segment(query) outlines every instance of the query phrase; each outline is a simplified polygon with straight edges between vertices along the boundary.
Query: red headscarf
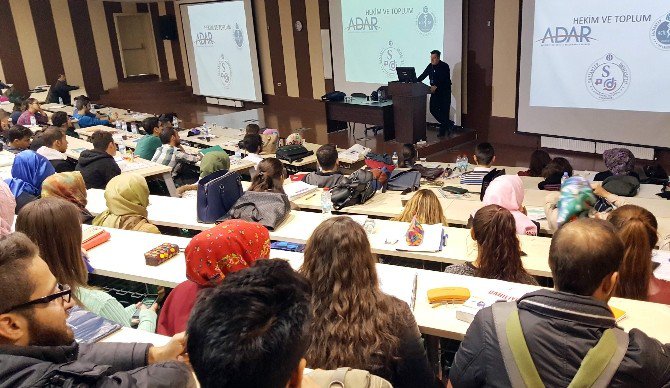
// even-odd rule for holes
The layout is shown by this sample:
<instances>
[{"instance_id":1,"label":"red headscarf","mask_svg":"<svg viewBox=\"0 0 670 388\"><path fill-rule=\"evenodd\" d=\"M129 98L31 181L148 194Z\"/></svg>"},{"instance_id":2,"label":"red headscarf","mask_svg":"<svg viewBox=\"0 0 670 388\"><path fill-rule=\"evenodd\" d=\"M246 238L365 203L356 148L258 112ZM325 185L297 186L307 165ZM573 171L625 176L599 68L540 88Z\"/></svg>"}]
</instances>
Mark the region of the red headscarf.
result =
<instances>
[{"instance_id":1,"label":"red headscarf","mask_svg":"<svg viewBox=\"0 0 670 388\"><path fill-rule=\"evenodd\" d=\"M180 332L185 331L190 313L196 301L198 292L202 289L215 286L221 283L227 274L249 267L256 259L269 259L270 249L269 231L260 224L239 220L228 220L214 227L195 236L186 248L186 275L189 280L178 285L170 294L164 304L158 321L157 330L159 334L171 336Z\"/></svg>"}]
</instances>

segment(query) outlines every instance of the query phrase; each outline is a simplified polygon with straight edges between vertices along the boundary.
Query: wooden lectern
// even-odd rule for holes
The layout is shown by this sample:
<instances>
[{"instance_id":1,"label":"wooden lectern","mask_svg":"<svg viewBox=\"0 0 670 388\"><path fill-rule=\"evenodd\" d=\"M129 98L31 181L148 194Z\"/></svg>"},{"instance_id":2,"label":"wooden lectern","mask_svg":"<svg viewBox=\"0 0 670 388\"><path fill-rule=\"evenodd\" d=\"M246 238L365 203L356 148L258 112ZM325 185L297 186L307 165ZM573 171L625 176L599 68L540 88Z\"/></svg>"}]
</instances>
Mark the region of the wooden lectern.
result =
<instances>
[{"instance_id":1,"label":"wooden lectern","mask_svg":"<svg viewBox=\"0 0 670 388\"><path fill-rule=\"evenodd\" d=\"M426 138L426 113L427 95L430 91L430 87L420 82L411 83L391 82L387 85L389 93L392 97L396 140L401 143L409 143L414 144L419 141Z\"/></svg>"}]
</instances>

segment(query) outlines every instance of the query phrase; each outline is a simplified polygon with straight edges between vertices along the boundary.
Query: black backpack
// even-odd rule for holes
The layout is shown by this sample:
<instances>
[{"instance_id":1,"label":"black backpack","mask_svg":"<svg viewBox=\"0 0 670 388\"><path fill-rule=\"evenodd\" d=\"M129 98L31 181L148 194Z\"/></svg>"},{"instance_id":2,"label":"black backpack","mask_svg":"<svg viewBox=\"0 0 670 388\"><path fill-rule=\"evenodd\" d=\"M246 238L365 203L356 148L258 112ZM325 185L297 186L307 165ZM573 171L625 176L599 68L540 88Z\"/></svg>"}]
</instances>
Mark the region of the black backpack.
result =
<instances>
[{"instance_id":1,"label":"black backpack","mask_svg":"<svg viewBox=\"0 0 670 388\"><path fill-rule=\"evenodd\" d=\"M402 171L394 170L390 175L386 184L386 189L393 191L409 192L418 190L420 187L421 173L416 170L406 170Z\"/></svg>"},{"instance_id":2,"label":"black backpack","mask_svg":"<svg viewBox=\"0 0 670 388\"><path fill-rule=\"evenodd\" d=\"M286 145L288 146L279 147L276 152L277 159L283 160L289 162L300 161L306 157L314 154L314 152L306 149L303 145Z\"/></svg>"},{"instance_id":3,"label":"black backpack","mask_svg":"<svg viewBox=\"0 0 670 388\"><path fill-rule=\"evenodd\" d=\"M363 204L369 200L374 194L377 186L375 180L371 171L365 170L357 170L349 177L343 178L337 186L331 190L331 198L334 210L339 210L345 207L359 204Z\"/></svg>"}]
</instances>

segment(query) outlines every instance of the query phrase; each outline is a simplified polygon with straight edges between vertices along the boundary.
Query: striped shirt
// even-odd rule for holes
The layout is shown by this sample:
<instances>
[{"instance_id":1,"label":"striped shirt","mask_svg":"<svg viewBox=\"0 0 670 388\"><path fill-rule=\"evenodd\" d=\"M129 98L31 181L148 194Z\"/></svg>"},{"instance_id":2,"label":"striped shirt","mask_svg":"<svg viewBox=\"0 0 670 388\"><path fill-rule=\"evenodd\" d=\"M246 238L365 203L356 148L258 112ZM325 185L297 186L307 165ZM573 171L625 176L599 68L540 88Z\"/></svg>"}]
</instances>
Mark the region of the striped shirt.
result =
<instances>
[{"instance_id":1,"label":"striped shirt","mask_svg":"<svg viewBox=\"0 0 670 388\"><path fill-rule=\"evenodd\" d=\"M202 158L198 155L193 155L182 151L176 147L172 146L169 144L164 144L156 150L151 160L151 161L168 166L172 168L172 176L175 177L179 172L182 163L196 163Z\"/></svg>"},{"instance_id":2,"label":"striped shirt","mask_svg":"<svg viewBox=\"0 0 670 388\"><path fill-rule=\"evenodd\" d=\"M481 167L475 167L473 171L465 173L466 174L461 175L460 180L460 184L471 185L481 185L484 177L487 174L492 170L491 168Z\"/></svg>"}]
</instances>

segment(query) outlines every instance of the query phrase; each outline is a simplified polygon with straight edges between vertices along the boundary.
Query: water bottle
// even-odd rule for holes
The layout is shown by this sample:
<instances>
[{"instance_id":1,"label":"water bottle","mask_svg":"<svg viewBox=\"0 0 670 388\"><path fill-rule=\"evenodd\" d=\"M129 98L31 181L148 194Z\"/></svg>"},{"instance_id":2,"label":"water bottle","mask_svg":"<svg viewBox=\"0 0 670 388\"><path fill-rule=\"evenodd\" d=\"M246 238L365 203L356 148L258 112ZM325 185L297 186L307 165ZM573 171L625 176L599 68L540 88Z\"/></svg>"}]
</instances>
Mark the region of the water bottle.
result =
<instances>
[{"instance_id":1,"label":"water bottle","mask_svg":"<svg viewBox=\"0 0 670 388\"><path fill-rule=\"evenodd\" d=\"M178 118L175 116L173 116L173 118L172 123L174 128L178 128L179 124Z\"/></svg>"},{"instance_id":2,"label":"water bottle","mask_svg":"<svg viewBox=\"0 0 670 388\"><path fill-rule=\"evenodd\" d=\"M127 131L127 126L125 121L121 120L121 130L123 131Z\"/></svg>"},{"instance_id":3,"label":"water bottle","mask_svg":"<svg viewBox=\"0 0 670 388\"><path fill-rule=\"evenodd\" d=\"M330 216L332 213L332 202L330 189L326 186L323 190L321 197L321 204L322 214L325 218L326 217Z\"/></svg>"},{"instance_id":4,"label":"water bottle","mask_svg":"<svg viewBox=\"0 0 670 388\"><path fill-rule=\"evenodd\" d=\"M116 120L115 123L115 127L117 132L121 130L121 124L120 120Z\"/></svg>"},{"instance_id":5,"label":"water bottle","mask_svg":"<svg viewBox=\"0 0 670 388\"><path fill-rule=\"evenodd\" d=\"M126 148L125 144L122 139L118 144L118 145L119 152L123 158L124 157L126 156Z\"/></svg>"},{"instance_id":6,"label":"water bottle","mask_svg":"<svg viewBox=\"0 0 670 388\"><path fill-rule=\"evenodd\" d=\"M108 107L107 110L107 117L111 117L112 116L111 107Z\"/></svg>"},{"instance_id":7,"label":"water bottle","mask_svg":"<svg viewBox=\"0 0 670 388\"><path fill-rule=\"evenodd\" d=\"M138 134L138 131L137 126L135 122L132 122L131 125L130 130L131 128L131 133L136 134Z\"/></svg>"},{"instance_id":8,"label":"water bottle","mask_svg":"<svg viewBox=\"0 0 670 388\"><path fill-rule=\"evenodd\" d=\"M567 171L565 172L564 172L562 177L561 180L561 186L563 185L566 180L567 180L569 176Z\"/></svg>"},{"instance_id":9,"label":"water bottle","mask_svg":"<svg viewBox=\"0 0 670 388\"><path fill-rule=\"evenodd\" d=\"M36 117L33 115L31 115L30 118L30 125L32 126L36 126L37 124Z\"/></svg>"},{"instance_id":10,"label":"water bottle","mask_svg":"<svg viewBox=\"0 0 670 388\"><path fill-rule=\"evenodd\" d=\"M59 97L58 100L59 104L61 105L65 104L63 102L63 98L61 97Z\"/></svg>"},{"instance_id":11,"label":"water bottle","mask_svg":"<svg viewBox=\"0 0 670 388\"><path fill-rule=\"evenodd\" d=\"M235 159L240 160L242 158L242 154L239 145L237 148L236 146L234 157Z\"/></svg>"},{"instance_id":12,"label":"water bottle","mask_svg":"<svg viewBox=\"0 0 670 388\"><path fill-rule=\"evenodd\" d=\"M399 159L397 152L394 152L392 157L393 165L396 167L398 167Z\"/></svg>"}]
</instances>

